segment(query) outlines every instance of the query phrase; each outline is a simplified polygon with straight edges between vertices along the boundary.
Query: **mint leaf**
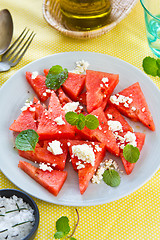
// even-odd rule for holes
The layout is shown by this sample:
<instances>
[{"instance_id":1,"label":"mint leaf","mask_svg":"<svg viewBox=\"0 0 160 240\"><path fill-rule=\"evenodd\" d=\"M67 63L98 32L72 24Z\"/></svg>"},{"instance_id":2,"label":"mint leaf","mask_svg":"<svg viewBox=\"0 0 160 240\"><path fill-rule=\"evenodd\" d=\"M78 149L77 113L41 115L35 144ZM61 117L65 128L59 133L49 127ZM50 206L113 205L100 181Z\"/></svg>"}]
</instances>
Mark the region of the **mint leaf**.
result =
<instances>
[{"instance_id":1,"label":"mint leaf","mask_svg":"<svg viewBox=\"0 0 160 240\"><path fill-rule=\"evenodd\" d=\"M60 87L65 81L68 77L68 70L66 68L64 69L59 65L55 65L54 67L53 65L49 71L48 75L46 77L45 83L47 88L53 89L55 90L60 88Z\"/></svg>"},{"instance_id":2,"label":"mint leaf","mask_svg":"<svg viewBox=\"0 0 160 240\"><path fill-rule=\"evenodd\" d=\"M143 60L142 66L143 66L144 71L148 74L153 76L157 76L157 73L158 67L156 59L149 57L145 57ZM159 65L159 60L158 63Z\"/></svg>"},{"instance_id":3,"label":"mint leaf","mask_svg":"<svg viewBox=\"0 0 160 240\"><path fill-rule=\"evenodd\" d=\"M70 237L70 240L76 240L76 238L72 237Z\"/></svg>"},{"instance_id":4,"label":"mint leaf","mask_svg":"<svg viewBox=\"0 0 160 240\"><path fill-rule=\"evenodd\" d=\"M54 238L57 239L63 238L65 235L63 232L57 232L54 234Z\"/></svg>"},{"instance_id":5,"label":"mint leaf","mask_svg":"<svg viewBox=\"0 0 160 240\"><path fill-rule=\"evenodd\" d=\"M138 161L140 154L140 152L138 148L133 146L134 145L128 144L124 147L123 151L123 155L126 160L131 163L134 163Z\"/></svg>"},{"instance_id":6,"label":"mint leaf","mask_svg":"<svg viewBox=\"0 0 160 240\"><path fill-rule=\"evenodd\" d=\"M38 141L39 136L38 136L37 132L31 129L27 129L29 130L25 130L18 134L17 138L16 136L15 144L17 149L24 151L34 151L36 145Z\"/></svg>"},{"instance_id":7,"label":"mint leaf","mask_svg":"<svg viewBox=\"0 0 160 240\"><path fill-rule=\"evenodd\" d=\"M79 117L77 113L75 112L68 112L65 114L65 118L68 123L72 125L76 125L79 120Z\"/></svg>"},{"instance_id":8,"label":"mint leaf","mask_svg":"<svg viewBox=\"0 0 160 240\"><path fill-rule=\"evenodd\" d=\"M78 121L76 125L79 130L82 130L85 126L85 117L81 112L78 116Z\"/></svg>"},{"instance_id":9,"label":"mint leaf","mask_svg":"<svg viewBox=\"0 0 160 240\"><path fill-rule=\"evenodd\" d=\"M85 119L85 123L86 127L92 130L96 129L99 125L99 121L98 118L93 115L90 114L86 116Z\"/></svg>"},{"instance_id":10,"label":"mint leaf","mask_svg":"<svg viewBox=\"0 0 160 240\"><path fill-rule=\"evenodd\" d=\"M157 59L156 62L159 69L160 69L160 59Z\"/></svg>"},{"instance_id":11,"label":"mint leaf","mask_svg":"<svg viewBox=\"0 0 160 240\"><path fill-rule=\"evenodd\" d=\"M157 76L160 77L160 67L157 71Z\"/></svg>"},{"instance_id":12,"label":"mint leaf","mask_svg":"<svg viewBox=\"0 0 160 240\"><path fill-rule=\"evenodd\" d=\"M113 169L108 169L104 171L103 176L103 181L108 185L112 187L117 187L120 183L121 180L118 172Z\"/></svg>"},{"instance_id":13,"label":"mint leaf","mask_svg":"<svg viewBox=\"0 0 160 240\"><path fill-rule=\"evenodd\" d=\"M63 216L57 220L56 223L56 228L57 232L63 232L64 234L64 236L68 234L70 232L69 219L65 216Z\"/></svg>"}]
</instances>

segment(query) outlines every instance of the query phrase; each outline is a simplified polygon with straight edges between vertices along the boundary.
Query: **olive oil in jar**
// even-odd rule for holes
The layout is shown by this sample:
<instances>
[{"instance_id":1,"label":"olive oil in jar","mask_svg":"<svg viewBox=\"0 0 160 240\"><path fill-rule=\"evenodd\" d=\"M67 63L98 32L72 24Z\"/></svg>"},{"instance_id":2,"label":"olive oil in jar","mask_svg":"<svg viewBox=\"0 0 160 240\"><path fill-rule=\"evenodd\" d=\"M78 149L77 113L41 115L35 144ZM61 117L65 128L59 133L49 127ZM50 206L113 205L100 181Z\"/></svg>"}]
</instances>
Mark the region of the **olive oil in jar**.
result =
<instances>
[{"instance_id":1,"label":"olive oil in jar","mask_svg":"<svg viewBox=\"0 0 160 240\"><path fill-rule=\"evenodd\" d=\"M63 18L63 19L65 23L70 29L77 30L81 30L86 31L94 29L99 28L105 25L107 21L107 19L111 11L111 4L110 0L60 0L60 5Z\"/></svg>"}]
</instances>

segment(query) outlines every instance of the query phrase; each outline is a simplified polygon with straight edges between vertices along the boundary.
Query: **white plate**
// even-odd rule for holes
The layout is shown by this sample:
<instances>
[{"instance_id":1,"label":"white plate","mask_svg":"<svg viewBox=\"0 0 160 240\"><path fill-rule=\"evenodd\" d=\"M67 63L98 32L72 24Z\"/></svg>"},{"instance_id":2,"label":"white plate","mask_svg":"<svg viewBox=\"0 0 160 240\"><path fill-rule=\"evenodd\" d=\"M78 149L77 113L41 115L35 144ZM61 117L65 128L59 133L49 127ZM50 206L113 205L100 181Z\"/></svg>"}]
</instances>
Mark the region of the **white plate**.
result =
<instances>
[{"instance_id":1,"label":"white plate","mask_svg":"<svg viewBox=\"0 0 160 240\"><path fill-rule=\"evenodd\" d=\"M1 114L0 121L0 163L1 169L5 176L18 187L33 196L45 201L57 204L71 206L88 206L101 204L113 201L123 197L129 194L137 189L150 179L153 174L158 170L160 163L159 159L160 153L160 110L159 106L160 102L160 91L147 75L142 72L135 67L119 59L106 55L88 52L66 52L45 57L29 64L18 71L4 84L0 90L0 110ZM66 168L68 172L68 177L58 196L55 197L33 180L20 169L17 166L20 159L17 152L14 148L13 134L9 129L9 127L15 118L16 119L20 113L20 109L24 104L25 100L34 96L34 92L33 91L25 79L25 71L37 71L42 74L44 68L49 68L54 65L58 64L71 70L75 67L75 61L83 59L90 63L89 69L104 71L112 73L118 73L120 76L120 81L114 92L116 93L126 87L138 81L143 91L147 101L155 123L156 129L155 133L140 124L129 121L136 131L145 132L146 134L146 139L139 161L137 162L133 171L129 176L125 174L121 176L121 184L115 188L111 188L102 182L100 185L90 183L85 193L81 196L79 191L77 174L72 168L71 163L67 164ZM123 168L120 159L117 160L123 170ZM114 155L112 159L116 159Z\"/></svg>"}]
</instances>

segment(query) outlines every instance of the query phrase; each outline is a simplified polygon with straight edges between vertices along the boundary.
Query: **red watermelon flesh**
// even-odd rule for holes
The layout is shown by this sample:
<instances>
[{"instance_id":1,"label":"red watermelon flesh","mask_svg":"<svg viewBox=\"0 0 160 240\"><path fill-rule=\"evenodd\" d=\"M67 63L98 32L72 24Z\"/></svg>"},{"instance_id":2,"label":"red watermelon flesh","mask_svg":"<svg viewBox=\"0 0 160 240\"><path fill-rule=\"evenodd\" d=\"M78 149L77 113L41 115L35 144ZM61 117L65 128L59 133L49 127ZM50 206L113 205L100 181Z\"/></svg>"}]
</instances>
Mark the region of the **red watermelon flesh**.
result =
<instances>
[{"instance_id":1,"label":"red watermelon flesh","mask_svg":"<svg viewBox=\"0 0 160 240\"><path fill-rule=\"evenodd\" d=\"M85 139L94 140L104 143L106 145L106 149L111 153L117 156L119 156L119 148L116 142L116 141L115 137L113 133L109 128L108 123L102 108L100 107L90 113L92 115L96 115L94 116L98 117L99 122L99 126L97 129L93 130L91 130L86 127L80 131L81 130L76 130L80 135L82 137Z\"/></svg>"},{"instance_id":2,"label":"red watermelon flesh","mask_svg":"<svg viewBox=\"0 0 160 240\"><path fill-rule=\"evenodd\" d=\"M43 141L45 142L41 142L41 144L37 143L34 151L24 151L18 150L18 152L20 156L30 160L34 162L43 163L41 162L48 164L52 166L52 168L59 170L64 170L67 157L68 151L68 147L66 143L66 141L60 141L61 143L61 147L63 151L63 153L58 155L55 155L51 153L51 152L47 150L48 145L49 147L49 142L52 142L50 141Z\"/></svg>"},{"instance_id":3,"label":"red watermelon flesh","mask_svg":"<svg viewBox=\"0 0 160 240\"><path fill-rule=\"evenodd\" d=\"M126 160L123 155L123 149L120 148L120 157L124 166L125 170L128 175L132 172L135 165L135 163L131 163ZM134 133L136 137L137 147L139 150L140 152L144 144L145 140L145 134L143 133L138 132L134 132ZM123 136L127 133L122 133L119 135ZM125 142L124 145L125 145L129 142ZM120 145L121 147L121 144Z\"/></svg>"},{"instance_id":4,"label":"red watermelon flesh","mask_svg":"<svg viewBox=\"0 0 160 240\"><path fill-rule=\"evenodd\" d=\"M105 115L108 121L116 121L120 122L120 123L122 126L123 133L124 132L130 131L133 132L133 130L131 126L129 124L124 118L118 110L113 106L109 105L106 109L105 111Z\"/></svg>"},{"instance_id":5,"label":"red watermelon flesh","mask_svg":"<svg viewBox=\"0 0 160 240\"><path fill-rule=\"evenodd\" d=\"M32 73L30 72L26 72L26 78L29 83L39 98L42 102L46 101L50 96L51 92L51 90L46 87L45 81L46 77L41 75L39 75L34 79L32 79Z\"/></svg>"},{"instance_id":6,"label":"red watermelon flesh","mask_svg":"<svg viewBox=\"0 0 160 240\"><path fill-rule=\"evenodd\" d=\"M86 70L86 82L87 96L86 101L87 99L87 110L89 113L93 111L95 109L101 106L101 107L105 108L105 106L109 97L112 93L119 81L119 75L115 74L113 74L97 71L90 70ZM107 79L106 81L108 82L104 83L103 79Z\"/></svg>"},{"instance_id":7,"label":"red watermelon flesh","mask_svg":"<svg viewBox=\"0 0 160 240\"><path fill-rule=\"evenodd\" d=\"M139 121L151 130L154 131L155 129L155 127L153 119L149 109L143 93L140 86L138 82L137 82L132 85L126 88L117 94L114 94L116 95L110 97L110 103L114 105L121 113L130 118L134 121ZM130 98L122 103L115 103L114 99L115 97L118 99L124 96Z\"/></svg>"},{"instance_id":8,"label":"red watermelon flesh","mask_svg":"<svg viewBox=\"0 0 160 240\"><path fill-rule=\"evenodd\" d=\"M35 120L35 112L31 112L28 108L27 110L21 112L21 113L17 119L12 123L9 129L16 132L20 132L24 130L31 129L35 130L35 131L37 130L37 126Z\"/></svg>"},{"instance_id":9,"label":"red watermelon flesh","mask_svg":"<svg viewBox=\"0 0 160 240\"><path fill-rule=\"evenodd\" d=\"M84 105L85 107L87 105L86 98L86 94L87 92L86 91L82 93L78 96L77 101L78 101Z\"/></svg>"},{"instance_id":10,"label":"red watermelon flesh","mask_svg":"<svg viewBox=\"0 0 160 240\"><path fill-rule=\"evenodd\" d=\"M59 100L62 106L62 107L67 103L72 102L72 100L68 97L67 96L62 89L63 88L59 88L58 90L58 94Z\"/></svg>"},{"instance_id":11,"label":"red watermelon flesh","mask_svg":"<svg viewBox=\"0 0 160 240\"><path fill-rule=\"evenodd\" d=\"M47 171L44 171L34 166L27 162L23 161L20 160L18 166L20 168L27 174L37 182L54 195L57 196L63 185L67 177L67 172L65 171L52 170L51 172Z\"/></svg>"},{"instance_id":12,"label":"red watermelon flesh","mask_svg":"<svg viewBox=\"0 0 160 240\"><path fill-rule=\"evenodd\" d=\"M51 139L73 139L75 135L74 127L67 123L65 119L65 113L61 106L61 105L58 98L55 93L56 92L52 92L49 103L48 110L49 111L44 111L41 118L39 123L37 132L39 136L40 140ZM58 125L58 123L54 121L57 117L60 117L60 115L65 123L64 125Z\"/></svg>"},{"instance_id":13,"label":"red watermelon flesh","mask_svg":"<svg viewBox=\"0 0 160 240\"><path fill-rule=\"evenodd\" d=\"M106 149L105 145L103 143L95 142L90 142L74 140L70 140L69 142L70 142L69 150L73 167L75 171L78 171L79 183L80 193L83 194L86 190L88 186L89 182L93 176L99 165L102 162L105 155ZM90 163L85 163L76 156L73 156L72 150L72 146L77 145L82 145L85 144L90 145L93 149L95 156L95 162L93 167ZM84 163L85 168L77 169L77 165L78 166L76 163L80 161L83 165ZM98 150L100 147L100 150L96 151L96 146L98 146Z\"/></svg>"}]
</instances>

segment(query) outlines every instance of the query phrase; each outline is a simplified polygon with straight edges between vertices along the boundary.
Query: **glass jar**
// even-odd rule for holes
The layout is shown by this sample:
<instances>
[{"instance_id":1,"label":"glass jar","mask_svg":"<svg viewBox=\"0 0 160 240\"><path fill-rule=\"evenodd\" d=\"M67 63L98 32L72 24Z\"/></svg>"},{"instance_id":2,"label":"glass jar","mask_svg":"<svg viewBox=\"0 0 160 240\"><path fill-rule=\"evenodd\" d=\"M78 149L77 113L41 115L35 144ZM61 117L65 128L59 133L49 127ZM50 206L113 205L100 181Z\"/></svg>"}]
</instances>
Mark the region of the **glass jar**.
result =
<instances>
[{"instance_id":1,"label":"glass jar","mask_svg":"<svg viewBox=\"0 0 160 240\"><path fill-rule=\"evenodd\" d=\"M81 30L86 31L102 27L102 26L106 25L107 19L111 11L111 4L110 0L60 0L60 5L64 23L69 28L73 30Z\"/></svg>"}]
</instances>

